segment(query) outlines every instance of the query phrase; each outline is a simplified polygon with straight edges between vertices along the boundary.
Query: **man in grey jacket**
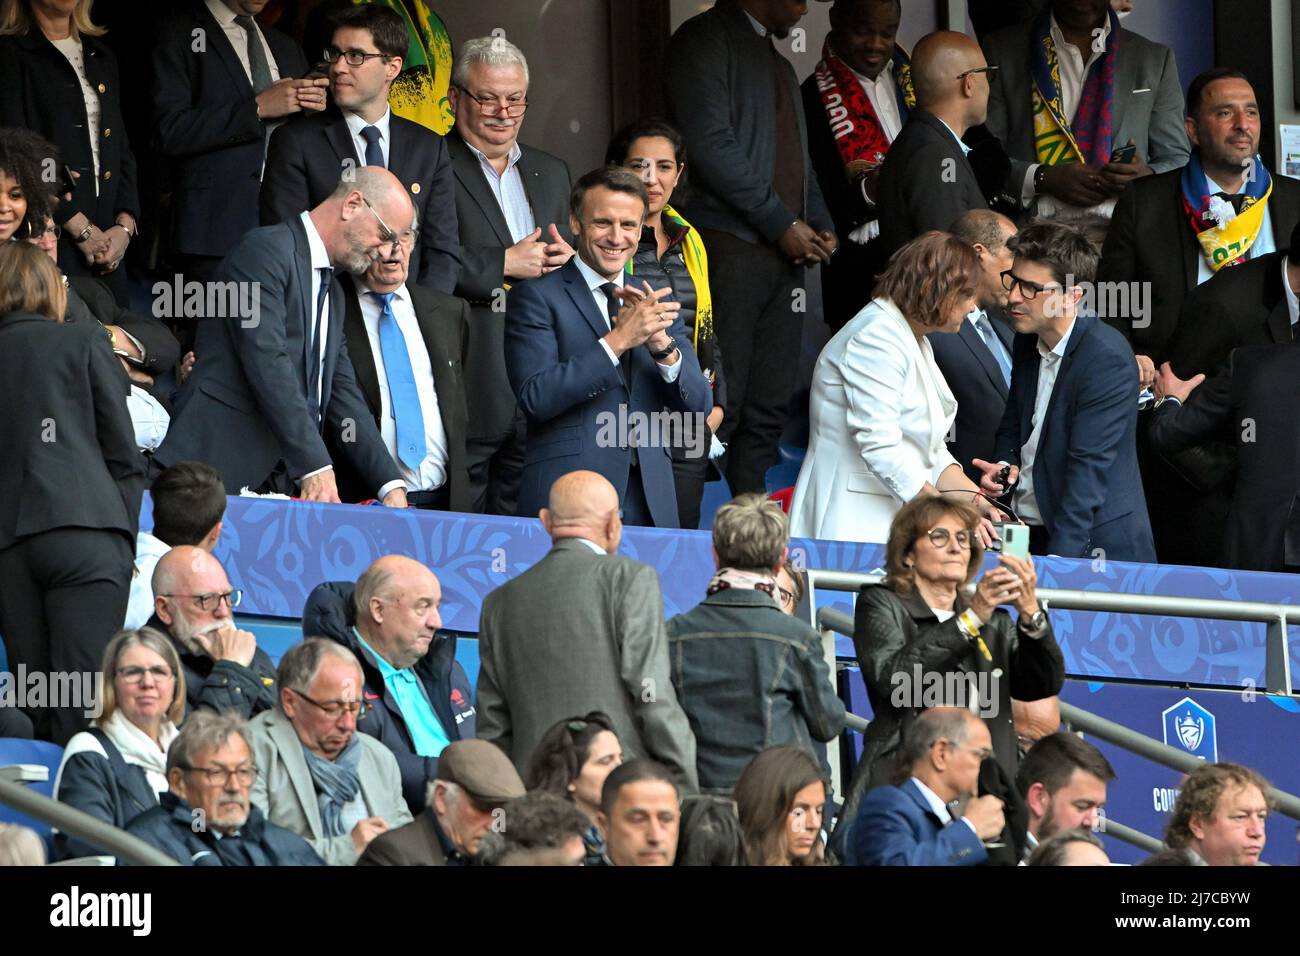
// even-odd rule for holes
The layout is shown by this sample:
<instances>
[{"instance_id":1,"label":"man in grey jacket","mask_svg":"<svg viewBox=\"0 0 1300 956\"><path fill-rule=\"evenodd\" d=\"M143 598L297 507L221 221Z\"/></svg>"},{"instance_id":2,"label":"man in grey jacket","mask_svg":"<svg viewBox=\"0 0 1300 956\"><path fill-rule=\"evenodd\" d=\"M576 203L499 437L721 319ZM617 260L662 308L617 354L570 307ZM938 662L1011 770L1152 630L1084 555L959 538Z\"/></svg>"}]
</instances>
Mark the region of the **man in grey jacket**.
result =
<instances>
[{"instance_id":1,"label":"man in grey jacket","mask_svg":"<svg viewBox=\"0 0 1300 956\"><path fill-rule=\"evenodd\" d=\"M539 563L484 598L479 632L480 668L477 684L478 738L494 742L521 768L547 728L569 715L599 710L611 716L626 759L650 757L668 766L688 790L696 789L696 743L672 686L660 584L654 568L616 554L622 530L617 493L607 480L594 472L576 471L558 478L539 517L555 544Z\"/></svg>"},{"instance_id":2,"label":"man in grey jacket","mask_svg":"<svg viewBox=\"0 0 1300 956\"><path fill-rule=\"evenodd\" d=\"M248 737L258 771L250 796L269 821L302 836L328 865L353 865L373 838L413 820L403 796L400 771L394 755L373 736L357 733L356 723L365 704L360 663L348 648L326 638L312 637L292 647L281 660L277 676L279 695L277 709L261 712L248 726Z\"/></svg>"},{"instance_id":3,"label":"man in grey jacket","mask_svg":"<svg viewBox=\"0 0 1300 956\"><path fill-rule=\"evenodd\" d=\"M806 121L795 71L772 41L786 38L807 9L803 0L717 0L716 6L685 22L671 38L667 58L667 96L672 118L686 140L692 179L691 197L681 210L698 230L706 248L715 327L721 352L726 357L727 399L720 439L730 445L726 477L733 493L765 491L765 471L777 461L777 449L796 382L802 330L804 267L829 262L838 242L809 157Z\"/></svg>"}]
</instances>

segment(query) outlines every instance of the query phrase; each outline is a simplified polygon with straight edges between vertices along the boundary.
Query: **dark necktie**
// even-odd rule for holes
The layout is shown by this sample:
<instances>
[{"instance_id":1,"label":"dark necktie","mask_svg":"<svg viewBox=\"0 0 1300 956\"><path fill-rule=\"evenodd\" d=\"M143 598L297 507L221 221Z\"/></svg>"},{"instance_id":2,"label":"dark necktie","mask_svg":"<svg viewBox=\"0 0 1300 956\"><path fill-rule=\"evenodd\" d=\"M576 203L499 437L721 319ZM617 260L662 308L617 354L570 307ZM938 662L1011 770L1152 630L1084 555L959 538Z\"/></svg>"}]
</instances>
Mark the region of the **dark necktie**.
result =
<instances>
[{"instance_id":1,"label":"dark necktie","mask_svg":"<svg viewBox=\"0 0 1300 956\"><path fill-rule=\"evenodd\" d=\"M386 167L379 141L381 134L376 126L367 126L362 128L360 132L362 137L366 141L365 158L365 165L369 166Z\"/></svg>"},{"instance_id":2,"label":"dark necktie","mask_svg":"<svg viewBox=\"0 0 1300 956\"><path fill-rule=\"evenodd\" d=\"M316 299L315 310L311 318L311 323L304 336L308 351L306 360L308 405L319 427L323 420L320 409L321 391L321 365L320 348L322 335L328 335L328 327L329 319L328 308L333 269L329 267L317 269L320 276L318 293Z\"/></svg>"},{"instance_id":3,"label":"dark necktie","mask_svg":"<svg viewBox=\"0 0 1300 956\"><path fill-rule=\"evenodd\" d=\"M234 20L247 34L247 52L253 89L256 96L271 85L273 81L265 51L260 40L252 17L247 15L237 15Z\"/></svg>"},{"instance_id":4,"label":"dark necktie","mask_svg":"<svg viewBox=\"0 0 1300 956\"><path fill-rule=\"evenodd\" d=\"M389 391L390 407L395 423L397 453L400 461L409 471L418 473L420 465L426 456L426 443L425 428L415 379L405 339L399 327L392 306L393 293L369 292L370 297L379 302L382 308L379 325L380 347Z\"/></svg>"},{"instance_id":5,"label":"dark necktie","mask_svg":"<svg viewBox=\"0 0 1300 956\"><path fill-rule=\"evenodd\" d=\"M1222 199L1232 205L1233 209L1237 214L1241 213L1245 195L1240 193L1231 195L1221 191L1214 194L1217 197Z\"/></svg>"}]
</instances>

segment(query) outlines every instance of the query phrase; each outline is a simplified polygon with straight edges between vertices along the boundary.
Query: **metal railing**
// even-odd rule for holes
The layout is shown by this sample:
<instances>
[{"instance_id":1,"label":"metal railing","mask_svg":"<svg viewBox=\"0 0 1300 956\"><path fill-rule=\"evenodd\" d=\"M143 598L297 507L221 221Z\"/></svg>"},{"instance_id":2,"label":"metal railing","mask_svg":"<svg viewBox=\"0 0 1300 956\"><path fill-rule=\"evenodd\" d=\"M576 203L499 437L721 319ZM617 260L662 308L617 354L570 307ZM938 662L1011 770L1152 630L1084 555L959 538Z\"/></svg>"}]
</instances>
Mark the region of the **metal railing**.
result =
<instances>
[{"instance_id":1,"label":"metal railing","mask_svg":"<svg viewBox=\"0 0 1300 956\"><path fill-rule=\"evenodd\" d=\"M61 831L100 848L123 862L136 865L163 866L178 866L178 862L143 840L86 813L32 790L23 784L14 782L0 773L0 803L28 816L53 826Z\"/></svg>"}]
</instances>

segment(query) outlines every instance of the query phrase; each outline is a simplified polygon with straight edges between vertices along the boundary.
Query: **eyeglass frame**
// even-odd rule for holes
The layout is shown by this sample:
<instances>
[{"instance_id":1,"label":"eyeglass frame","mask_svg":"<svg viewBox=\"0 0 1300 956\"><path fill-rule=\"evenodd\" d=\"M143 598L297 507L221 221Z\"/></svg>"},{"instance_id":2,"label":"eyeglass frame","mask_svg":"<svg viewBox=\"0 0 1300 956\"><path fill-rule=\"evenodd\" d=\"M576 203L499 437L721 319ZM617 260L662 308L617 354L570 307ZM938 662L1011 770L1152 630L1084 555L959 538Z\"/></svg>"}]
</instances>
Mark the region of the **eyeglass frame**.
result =
<instances>
[{"instance_id":1,"label":"eyeglass frame","mask_svg":"<svg viewBox=\"0 0 1300 956\"><path fill-rule=\"evenodd\" d=\"M219 785L223 787L233 778L244 787L251 787L259 775L259 770L256 765L231 769L216 767L197 767L190 765L179 765L183 771L194 773L202 773L210 785L218 785L218 779L221 779ZM246 776L247 780L242 779Z\"/></svg>"},{"instance_id":2,"label":"eyeglass frame","mask_svg":"<svg viewBox=\"0 0 1300 956\"><path fill-rule=\"evenodd\" d=\"M414 247L416 237L415 229L408 230L401 235L409 235L411 239L409 246L405 246L401 236L391 229L377 212L368 199L362 194L362 201L375 217L386 237L381 240L380 246L390 245L390 254L395 254L397 246L401 245L409 249Z\"/></svg>"},{"instance_id":3,"label":"eyeglass frame","mask_svg":"<svg viewBox=\"0 0 1300 956\"><path fill-rule=\"evenodd\" d=\"M975 74L986 73L990 82L999 69L999 66L995 64L988 64L986 66L965 71L957 75L956 79L961 80L968 76Z\"/></svg>"},{"instance_id":4,"label":"eyeglass frame","mask_svg":"<svg viewBox=\"0 0 1300 956\"><path fill-rule=\"evenodd\" d=\"M970 550L972 541L970 532L966 529L958 529L955 533L946 528L936 527L926 532L925 536L936 549L946 548L950 538L958 541L958 548L965 550ZM942 542L936 542L934 535L941 533L943 538ZM964 544L958 539L956 535L964 535L966 540Z\"/></svg>"},{"instance_id":5,"label":"eyeglass frame","mask_svg":"<svg viewBox=\"0 0 1300 956\"><path fill-rule=\"evenodd\" d=\"M525 113L529 104L526 91L523 99L513 104L508 103L505 107L499 106L495 98L491 106L487 107L478 96L462 85L458 84L452 84L478 105L480 114L486 117L496 117L503 114L509 118L517 119ZM511 113L510 110L518 108L518 112ZM488 113L488 108L494 111Z\"/></svg>"},{"instance_id":6,"label":"eyeglass frame","mask_svg":"<svg viewBox=\"0 0 1300 956\"><path fill-rule=\"evenodd\" d=\"M1065 292L1064 286L1057 283L1041 286L1029 280L1017 276L1009 269L999 273L1004 290L1010 293L1018 286L1023 297L1028 301L1035 299L1044 292Z\"/></svg>"},{"instance_id":7,"label":"eyeglass frame","mask_svg":"<svg viewBox=\"0 0 1300 956\"><path fill-rule=\"evenodd\" d=\"M154 679L156 683L166 680L176 681L176 674L168 665L144 668L139 666L123 667L118 667L113 675L122 679L127 684L138 684L142 682L145 673L149 673ZM140 671L134 679L126 673L130 671ZM161 676L156 671L165 671Z\"/></svg>"},{"instance_id":8,"label":"eyeglass frame","mask_svg":"<svg viewBox=\"0 0 1300 956\"><path fill-rule=\"evenodd\" d=\"M946 743L952 750L956 751L967 750L977 754L980 758L981 763L996 756L995 750L991 747L981 748L972 747L965 743L957 743L946 737L940 737L934 743Z\"/></svg>"},{"instance_id":9,"label":"eyeglass frame","mask_svg":"<svg viewBox=\"0 0 1300 956\"><path fill-rule=\"evenodd\" d=\"M344 709L349 704L355 704L357 709L354 715L358 721L368 715L373 706L362 699L351 701L334 701L323 704L315 700L299 689L290 686L289 690L320 710L333 720L337 720L344 713L352 713L351 709ZM340 708L338 713L331 715L330 708L336 706Z\"/></svg>"},{"instance_id":10,"label":"eyeglass frame","mask_svg":"<svg viewBox=\"0 0 1300 956\"><path fill-rule=\"evenodd\" d=\"M363 66L369 59L381 58L387 62L396 57L381 52L371 53L359 50L351 50L343 51L331 46L326 47L322 54L325 62L332 66L339 58L343 58L349 66L356 67ZM351 57L360 57L361 61L355 63L351 61ZM331 52L337 53L337 56L331 56Z\"/></svg>"},{"instance_id":11,"label":"eyeglass frame","mask_svg":"<svg viewBox=\"0 0 1300 956\"><path fill-rule=\"evenodd\" d=\"M231 610L241 605L242 599L242 589L235 588L227 592L210 592L198 594L163 593L156 596L167 598L193 598L200 610L206 612L216 608L209 608L206 602L212 599L217 599L217 606L224 602Z\"/></svg>"}]
</instances>

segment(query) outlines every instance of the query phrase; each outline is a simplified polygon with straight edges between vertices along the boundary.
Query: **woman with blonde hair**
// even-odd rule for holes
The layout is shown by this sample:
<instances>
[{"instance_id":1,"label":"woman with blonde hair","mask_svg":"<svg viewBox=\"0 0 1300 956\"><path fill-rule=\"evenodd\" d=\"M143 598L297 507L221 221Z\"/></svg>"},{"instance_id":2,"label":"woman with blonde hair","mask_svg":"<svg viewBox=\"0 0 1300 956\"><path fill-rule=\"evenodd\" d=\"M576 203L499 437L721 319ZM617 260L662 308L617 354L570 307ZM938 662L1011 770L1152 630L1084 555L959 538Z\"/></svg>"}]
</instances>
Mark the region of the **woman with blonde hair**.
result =
<instances>
[{"instance_id":1,"label":"woman with blonde hair","mask_svg":"<svg viewBox=\"0 0 1300 956\"><path fill-rule=\"evenodd\" d=\"M158 804L158 794L169 790L166 772L167 751L184 717L186 696L183 671L171 639L150 628L119 631L104 653L101 710L91 730L77 734L67 744L54 786L56 799L122 829L136 816ZM56 837L56 846L63 857L92 855L102 851L60 832Z\"/></svg>"},{"instance_id":2,"label":"woman with blonde hair","mask_svg":"<svg viewBox=\"0 0 1300 956\"><path fill-rule=\"evenodd\" d=\"M987 520L1000 515L946 448L958 406L934 359L927 335L956 333L974 307L979 264L972 246L944 232L930 231L909 242L893 256L875 288L875 298L830 340L816 363L810 401L810 442L790 506L791 536L883 543L894 515L909 499L941 492L971 502ZM985 520L978 532L986 546L994 538L991 523Z\"/></svg>"},{"instance_id":3,"label":"woman with blonde hair","mask_svg":"<svg viewBox=\"0 0 1300 956\"><path fill-rule=\"evenodd\" d=\"M24 664L29 672L80 674L100 671L106 645L125 619L145 470L126 404L126 379L101 326L96 323L62 323L68 297L57 267L40 248L23 242L0 243L0 408L0 530L0 625L12 665ZM87 701L79 704L28 710L37 736L63 744L87 725Z\"/></svg>"}]
</instances>

